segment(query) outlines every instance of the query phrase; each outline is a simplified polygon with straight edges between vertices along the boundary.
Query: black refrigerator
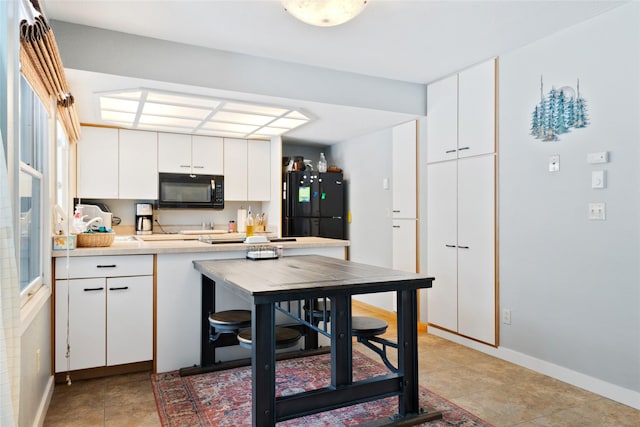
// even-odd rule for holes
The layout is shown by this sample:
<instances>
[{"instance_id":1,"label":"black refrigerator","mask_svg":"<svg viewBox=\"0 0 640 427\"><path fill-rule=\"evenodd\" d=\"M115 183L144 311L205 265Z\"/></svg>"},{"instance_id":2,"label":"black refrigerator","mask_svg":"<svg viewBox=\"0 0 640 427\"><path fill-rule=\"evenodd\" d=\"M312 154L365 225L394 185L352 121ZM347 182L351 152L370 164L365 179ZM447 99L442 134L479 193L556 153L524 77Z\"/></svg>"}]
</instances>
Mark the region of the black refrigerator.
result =
<instances>
[{"instance_id":1,"label":"black refrigerator","mask_svg":"<svg viewBox=\"0 0 640 427\"><path fill-rule=\"evenodd\" d=\"M344 239L344 186L342 173L336 173L332 172L322 173L311 171L287 172L283 179L283 236L315 236L340 239Z\"/></svg>"}]
</instances>

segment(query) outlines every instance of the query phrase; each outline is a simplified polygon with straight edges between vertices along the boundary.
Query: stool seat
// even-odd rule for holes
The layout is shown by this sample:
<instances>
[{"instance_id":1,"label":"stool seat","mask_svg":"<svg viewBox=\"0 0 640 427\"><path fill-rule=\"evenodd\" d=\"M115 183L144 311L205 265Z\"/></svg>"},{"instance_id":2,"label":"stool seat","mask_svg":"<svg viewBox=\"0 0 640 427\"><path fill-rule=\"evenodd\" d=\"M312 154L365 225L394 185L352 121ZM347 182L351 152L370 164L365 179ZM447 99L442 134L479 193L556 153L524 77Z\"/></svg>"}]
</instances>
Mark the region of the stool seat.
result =
<instances>
[{"instance_id":1,"label":"stool seat","mask_svg":"<svg viewBox=\"0 0 640 427\"><path fill-rule=\"evenodd\" d=\"M208 318L210 326L219 331L235 332L241 329L248 328L251 326L251 310L246 310L234 309L211 313Z\"/></svg>"},{"instance_id":2,"label":"stool seat","mask_svg":"<svg viewBox=\"0 0 640 427\"><path fill-rule=\"evenodd\" d=\"M282 327L276 327L275 331L276 349L288 348L294 345L298 342L302 335L298 330L292 328ZM251 328L240 330L237 336L240 345L246 348L251 348L252 342L252 337Z\"/></svg>"},{"instance_id":3,"label":"stool seat","mask_svg":"<svg viewBox=\"0 0 640 427\"><path fill-rule=\"evenodd\" d=\"M358 337L370 337L380 335L386 332L388 327L388 323L384 320L372 317L354 316L352 319L352 335Z\"/></svg>"}]
</instances>

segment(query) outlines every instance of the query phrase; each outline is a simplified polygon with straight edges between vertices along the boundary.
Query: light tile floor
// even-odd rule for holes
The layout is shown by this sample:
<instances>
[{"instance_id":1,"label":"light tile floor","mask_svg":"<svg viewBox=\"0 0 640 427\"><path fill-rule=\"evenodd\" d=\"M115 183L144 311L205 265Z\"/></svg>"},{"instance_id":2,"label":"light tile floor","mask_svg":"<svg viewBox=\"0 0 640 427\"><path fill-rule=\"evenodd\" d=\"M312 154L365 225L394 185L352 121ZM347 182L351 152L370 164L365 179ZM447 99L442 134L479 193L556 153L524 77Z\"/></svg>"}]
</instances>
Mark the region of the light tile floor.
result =
<instances>
[{"instance_id":1,"label":"light tile floor","mask_svg":"<svg viewBox=\"0 0 640 427\"><path fill-rule=\"evenodd\" d=\"M604 398L581 389L432 335L422 333L419 338L420 364L420 384L498 427L516 426L521 427L569 427L640 426L640 411ZM57 385L43 426L160 426L148 372L99 379L74 382L71 386ZM363 309L354 307L354 315L377 315ZM389 332L387 336L393 339L393 333ZM390 331L396 328L391 324ZM363 348L365 354L369 349Z\"/></svg>"}]
</instances>

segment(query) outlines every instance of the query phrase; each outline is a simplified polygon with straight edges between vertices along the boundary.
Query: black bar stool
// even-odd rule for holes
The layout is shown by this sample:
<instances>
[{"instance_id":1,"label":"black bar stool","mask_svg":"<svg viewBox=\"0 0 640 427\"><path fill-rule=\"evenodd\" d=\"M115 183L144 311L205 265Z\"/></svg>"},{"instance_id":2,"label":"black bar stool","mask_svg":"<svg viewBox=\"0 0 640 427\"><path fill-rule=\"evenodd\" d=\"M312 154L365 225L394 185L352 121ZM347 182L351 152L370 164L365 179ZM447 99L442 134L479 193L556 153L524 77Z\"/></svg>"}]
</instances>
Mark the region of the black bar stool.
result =
<instances>
[{"instance_id":1,"label":"black bar stool","mask_svg":"<svg viewBox=\"0 0 640 427\"><path fill-rule=\"evenodd\" d=\"M292 347L299 341L302 336L301 332L293 328L285 327L275 327L275 333L276 349L280 349ZM252 344L252 336L251 329L247 328L238 332L237 336L240 346L247 348L251 348Z\"/></svg>"},{"instance_id":2,"label":"black bar stool","mask_svg":"<svg viewBox=\"0 0 640 427\"><path fill-rule=\"evenodd\" d=\"M237 334L239 330L251 327L251 310L246 310L234 309L211 313L208 318L209 322L209 341L214 342L218 340L222 334L226 334L230 333Z\"/></svg>"}]
</instances>

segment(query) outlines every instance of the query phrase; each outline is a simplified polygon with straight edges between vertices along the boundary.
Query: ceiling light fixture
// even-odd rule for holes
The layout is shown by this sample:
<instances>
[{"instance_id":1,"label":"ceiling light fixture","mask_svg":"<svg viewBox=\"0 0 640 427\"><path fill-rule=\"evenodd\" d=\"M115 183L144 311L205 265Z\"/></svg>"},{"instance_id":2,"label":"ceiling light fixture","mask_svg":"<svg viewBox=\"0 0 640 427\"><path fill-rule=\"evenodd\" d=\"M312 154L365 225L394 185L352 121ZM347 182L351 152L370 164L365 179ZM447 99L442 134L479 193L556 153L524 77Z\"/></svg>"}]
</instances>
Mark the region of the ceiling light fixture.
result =
<instances>
[{"instance_id":1,"label":"ceiling light fixture","mask_svg":"<svg viewBox=\"0 0 640 427\"><path fill-rule=\"evenodd\" d=\"M310 121L310 116L297 110L289 108L246 103L239 101L155 90L144 88L98 93L102 120L126 128L228 137L261 139L284 134Z\"/></svg>"},{"instance_id":2,"label":"ceiling light fixture","mask_svg":"<svg viewBox=\"0 0 640 427\"><path fill-rule=\"evenodd\" d=\"M285 10L298 19L310 25L327 27L340 25L352 19L362 12L367 3L367 0L281 0Z\"/></svg>"}]
</instances>

